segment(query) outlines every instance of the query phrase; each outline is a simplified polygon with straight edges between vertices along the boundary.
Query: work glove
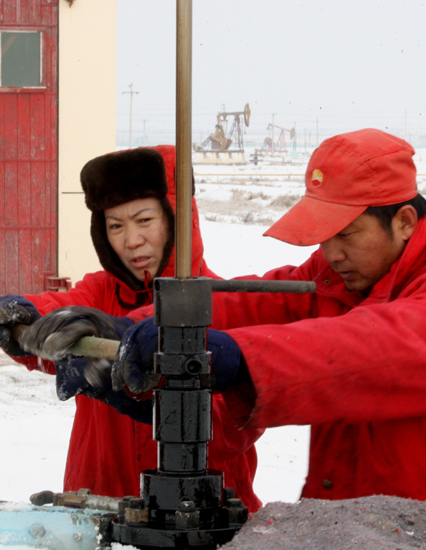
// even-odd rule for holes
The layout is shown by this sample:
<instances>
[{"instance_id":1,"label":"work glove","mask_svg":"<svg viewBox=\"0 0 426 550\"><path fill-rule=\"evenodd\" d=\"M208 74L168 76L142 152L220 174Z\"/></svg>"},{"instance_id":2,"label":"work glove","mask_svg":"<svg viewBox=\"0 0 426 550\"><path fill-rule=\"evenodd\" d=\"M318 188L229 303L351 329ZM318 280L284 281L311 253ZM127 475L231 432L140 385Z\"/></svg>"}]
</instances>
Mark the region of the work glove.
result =
<instances>
[{"instance_id":1,"label":"work glove","mask_svg":"<svg viewBox=\"0 0 426 550\"><path fill-rule=\"evenodd\" d=\"M112 374L112 382L114 390L120 390L126 386L135 394L149 390L158 384L161 375L154 373L154 354L158 349L158 328L153 323L153 319L149 318L138 323L127 330L120 344L117 358L113 365ZM212 354L212 374L210 387L215 390L223 391L236 379L242 356L239 347L226 333L215 330L208 329L208 349Z\"/></svg>"},{"instance_id":2,"label":"work glove","mask_svg":"<svg viewBox=\"0 0 426 550\"><path fill-rule=\"evenodd\" d=\"M120 344L119 350L117 355L118 359L114 363L112 369L112 385L114 390L118 391L127 386L131 392L135 394L146 391L156 386L160 379L160 375L154 372L154 365L153 361L154 353L158 351L158 327L154 325L152 316L140 322L127 330Z\"/></svg>"},{"instance_id":3,"label":"work glove","mask_svg":"<svg viewBox=\"0 0 426 550\"><path fill-rule=\"evenodd\" d=\"M80 306L67 306L53 311L39 319L26 330L21 339L22 346L34 354L56 362L69 354L69 348L84 336L93 336L116 340L120 340L127 328L134 322L126 317L115 317L96 309ZM111 362L105 359L90 358L85 360L84 373L85 380L94 387L101 387L104 382L110 380ZM79 380L72 378L73 387L69 392L76 394L75 386Z\"/></svg>"},{"instance_id":4,"label":"work glove","mask_svg":"<svg viewBox=\"0 0 426 550\"><path fill-rule=\"evenodd\" d=\"M62 402L76 395L84 395L87 397L101 401L114 408L120 413L128 416L137 421L147 424L152 424L152 399L142 401L138 401L131 397L123 390L117 392L112 390L111 377L105 377L101 380L97 380L97 385L93 386L87 381L86 376L88 360L84 358L73 358L70 356L55 362L56 370L56 389L58 397Z\"/></svg>"},{"instance_id":5,"label":"work glove","mask_svg":"<svg viewBox=\"0 0 426 550\"><path fill-rule=\"evenodd\" d=\"M7 295L0 297L0 345L9 356L19 357L31 354L25 352L18 343L12 336L11 328L17 324L30 325L36 321L40 316L37 309L34 304L22 296L16 295Z\"/></svg>"}]
</instances>

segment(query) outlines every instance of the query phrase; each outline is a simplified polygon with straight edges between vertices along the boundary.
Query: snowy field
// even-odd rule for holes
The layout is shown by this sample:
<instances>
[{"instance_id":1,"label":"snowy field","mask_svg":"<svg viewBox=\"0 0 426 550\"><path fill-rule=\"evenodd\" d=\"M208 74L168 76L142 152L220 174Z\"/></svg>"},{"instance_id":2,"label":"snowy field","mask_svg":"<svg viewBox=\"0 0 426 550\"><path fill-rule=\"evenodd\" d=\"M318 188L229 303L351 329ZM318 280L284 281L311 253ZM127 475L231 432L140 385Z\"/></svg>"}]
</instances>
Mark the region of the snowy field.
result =
<instances>
[{"instance_id":1,"label":"snowy field","mask_svg":"<svg viewBox=\"0 0 426 550\"><path fill-rule=\"evenodd\" d=\"M196 183L206 261L211 269L226 278L250 273L261 274L274 267L290 263L296 265L303 262L316 247L298 248L261 236L265 229L303 194L303 181L300 175L304 173L306 163L290 165L232 166L223 167L195 165ZM62 491L62 481L69 437L74 413L74 401L59 402L56 397L53 377L34 372L30 373L23 367L17 365L0 352L0 426L2 443L0 453L0 500L19 502L27 502L32 493L47 489L57 492ZM268 429L257 445L259 460L258 472L255 481L255 491L264 503L275 501L297 502L306 473L309 438L309 427L290 427ZM418 185L423 194L426 190L426 154L417 154L416 159L419 174Z\"/></svg>"}]
</instances>

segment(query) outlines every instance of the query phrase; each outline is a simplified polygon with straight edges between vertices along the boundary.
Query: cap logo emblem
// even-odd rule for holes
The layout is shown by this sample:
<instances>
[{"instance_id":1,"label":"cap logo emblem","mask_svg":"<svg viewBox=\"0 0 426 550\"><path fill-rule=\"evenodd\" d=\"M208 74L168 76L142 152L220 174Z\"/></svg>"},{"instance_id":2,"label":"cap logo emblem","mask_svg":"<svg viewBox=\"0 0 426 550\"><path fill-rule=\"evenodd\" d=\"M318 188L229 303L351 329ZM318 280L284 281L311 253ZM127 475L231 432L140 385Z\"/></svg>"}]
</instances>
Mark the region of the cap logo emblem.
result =
<instances>
[{"instance_id":1,"label":"cap logo emblem","mask_svg":"<svg viewBox=\"0 0 426 550\"><path fill-rule=\"evenodd\" d=\"M312 185L315 187L317 187L321 185L323 181L323 174L320 170L316 169L315 169L312 174Z\"/></svg>"}]
</instances>

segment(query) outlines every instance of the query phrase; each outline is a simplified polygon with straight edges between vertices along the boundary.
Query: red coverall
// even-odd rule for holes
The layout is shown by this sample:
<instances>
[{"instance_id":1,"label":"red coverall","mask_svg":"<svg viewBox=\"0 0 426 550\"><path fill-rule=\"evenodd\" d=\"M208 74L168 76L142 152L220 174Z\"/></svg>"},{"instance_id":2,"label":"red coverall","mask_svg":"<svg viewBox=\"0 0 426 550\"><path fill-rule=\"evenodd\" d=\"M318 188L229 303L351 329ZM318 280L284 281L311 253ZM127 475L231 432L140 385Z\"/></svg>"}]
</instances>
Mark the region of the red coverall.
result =
<instances>
[{"instance_id":1,"label":"red coverall","mask_svg":"<svg viewBox=\"0 0 426 550\"><path fill-rule=\"evenodd\" d=\"M90 488L93 494L115 496L140 495L140 473L147 469L157 467L157 443L152 440L152 426L139 423L118 413L111 407L99 401L80 395L76 397L76 412L69 446L64 483L64 491ZM236 494L253 513L260 507L261 503L254 493L252 485L257 465L257 456L254 443L263 433L263 429L238 430L227 408L222 395L218 394L213 396L213 440L209 446L209 468L220 470L225 474L225 486L234 488ZM34 303L42 315L60 307L71 305L81 305L99 309L115 316L132 316L131 311L122 307L117 299L117 284L122 303L136 303L136 293L106 270L84 276L68 293L49 292L38 295L29 295L25 297ZM192 276L218 277L208 269L203 258L203 249L196 203L193 198L192 227ZM171 205L175 210L175 184L174 180L175 162L174 147L163 146L156 148L164 157L169 190L167 196ZM40 363L34 356L15 359L25 364L30 370L43 368L54 375L54 364L44 360ZM162 276L174 276L174 250ZM146 291L146 302L151 303L151 293Z\"/></svg>"},{"instance_id":2,"label":"red coverall","mask_svg":"<svg viewBox=\"0 0 426 550\"><path fill-rule=\"evenodd\" d=\"M422 219L399 259L366 297L358 292L347 291L341 277L333 273L319 248L301 267L286 266L268 272L261 278L269 280L314 280L317 286L315 294L214 294L214 328L225 330L240 346L249 370L253 385L244 389L228 389L224 395L228 405L240 425L246 428L312 424L311 435L309 473L302 494L305 498L344 499L379 494L426 500L426 219Z\"/></svg>"}]
</instances>

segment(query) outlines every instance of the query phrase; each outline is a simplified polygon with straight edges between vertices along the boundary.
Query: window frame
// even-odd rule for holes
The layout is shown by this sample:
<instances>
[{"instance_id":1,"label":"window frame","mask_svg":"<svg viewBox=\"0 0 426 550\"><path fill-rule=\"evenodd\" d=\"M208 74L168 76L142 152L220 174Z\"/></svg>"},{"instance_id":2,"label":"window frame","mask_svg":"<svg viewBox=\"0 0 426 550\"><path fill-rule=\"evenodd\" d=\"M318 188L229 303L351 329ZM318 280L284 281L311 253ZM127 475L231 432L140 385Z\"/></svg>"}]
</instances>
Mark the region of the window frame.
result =
<instances>
[{"instance_id":1,"label":"window frame","mask_svg":"<svg viewBox=\"0 0 426 550\"><path fill-rule=\"evenodd\" d=\"M4 27L0 29L0 93L10 91L19 90L38 91L47 89L45 66L44 59L45 61L44 54L45 30L39 27L35 28L29 27L22 28L16 27ZM2 86L1 78L2 78L1 66L2 62L2 42L1 38L3 33L38 33L40 41L40 85L34 86Z\"/></svg>"}]
</instances>

